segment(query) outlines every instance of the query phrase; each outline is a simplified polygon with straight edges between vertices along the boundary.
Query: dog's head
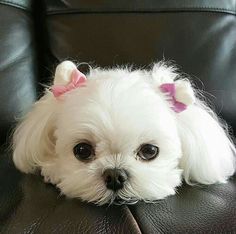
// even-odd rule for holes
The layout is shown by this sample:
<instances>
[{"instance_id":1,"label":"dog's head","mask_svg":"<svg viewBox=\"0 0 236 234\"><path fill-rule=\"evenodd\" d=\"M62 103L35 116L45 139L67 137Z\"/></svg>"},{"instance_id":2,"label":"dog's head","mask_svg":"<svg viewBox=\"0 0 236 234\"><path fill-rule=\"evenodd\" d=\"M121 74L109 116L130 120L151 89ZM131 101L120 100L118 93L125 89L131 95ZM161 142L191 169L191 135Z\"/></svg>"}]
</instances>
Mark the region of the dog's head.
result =
<instances>
[{"instance_id":1,"label":"dog's head","mask_svg":"<svg viewBox=\"0 0 236 234\"><path fill-rule=\"evenodd\" d=\"M70 197L78 197L87 201L103 204L117 199L127 202L134 202L138 200L153 201L175 193L176 186L180 185L182 172L186 182L198 182L208 184L218 182L224 182L234 171L234 146L212 111L205 106L200 100L195 97L194 91L187 79L181 79L174 69L162 63L155 64L151 71L141 70L117 69L103 70L99 68L91 69L87 77L79 71L73 63L66 61L57 67L53 86L35 105L32 110L16 130L14 137L14 162L21 171L32 172L37 168L48 171L49 180L54 181L64 194Z\"/></svg>"}]
</instances>

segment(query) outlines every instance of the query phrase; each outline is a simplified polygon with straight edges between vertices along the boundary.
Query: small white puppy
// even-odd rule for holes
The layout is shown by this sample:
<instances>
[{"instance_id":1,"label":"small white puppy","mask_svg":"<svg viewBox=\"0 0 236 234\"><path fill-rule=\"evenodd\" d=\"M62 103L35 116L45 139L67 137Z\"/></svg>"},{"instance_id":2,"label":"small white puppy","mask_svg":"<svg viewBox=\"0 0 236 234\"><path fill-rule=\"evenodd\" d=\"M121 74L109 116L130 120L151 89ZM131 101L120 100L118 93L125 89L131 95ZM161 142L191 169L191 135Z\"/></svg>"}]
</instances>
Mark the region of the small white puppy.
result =
<instances>
[{"instance_id":1,"label":"small white puppy","mask_svg":"<svg viewBox=\"0 0 236 234\"><path fill-rule=\"evenodd\" d=\"M118 200L127 203L131 203L141 200L149 202L174 194L176 187L180 185L182 178L189 184L198 183L204 184L223 183L235 172L235 158L236 150L225 127L219 120L210 108L205 105L198 97L198 93L193 88L188 80L180 76L173 67L168 66L162 62L155 64L152 70L109 69L105 70L98 68L92 69L87 77L78 70L75 64L69 61L64 61L57 67L54 80L54 84L34 106L32 110L19 125L15 131L13 144L14 152L13 159L17 168L26 173L33 173L39 168L45 180L54 184L68 197L76 197L89 202L93 202L100 205Z\"/></svg>"}]
</instances>

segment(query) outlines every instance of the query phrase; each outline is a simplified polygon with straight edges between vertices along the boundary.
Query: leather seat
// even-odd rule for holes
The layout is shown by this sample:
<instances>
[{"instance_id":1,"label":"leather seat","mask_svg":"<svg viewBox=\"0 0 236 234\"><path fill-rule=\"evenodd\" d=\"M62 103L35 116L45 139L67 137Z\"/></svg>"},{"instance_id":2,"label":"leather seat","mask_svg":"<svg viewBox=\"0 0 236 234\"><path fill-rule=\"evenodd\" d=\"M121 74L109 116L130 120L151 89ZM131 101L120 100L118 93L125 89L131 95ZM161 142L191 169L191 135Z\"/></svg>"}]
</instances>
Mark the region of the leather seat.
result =
<instances>
[{"instance_id":1,"label":"leather seat","mask_svg":"<svg viewBox=\"0 0 236 234\"><path fill-rule=\"evenodd\" d=\"M96 205L84 203L77 199L66 199L54 186L44 183L39 175L25 175L16 170L11 161L10 136L16 121L28 111L34 101L41 95L42 83L50 83L56 64L60 61L68 59L86 62L105 67L124 64L133 64L137 66L146 66L155 61L163 59L175 61L183 71L189 74L196 85L203 90L218 114L224 118L232 127L231 132L236 131L236 19L235 0L193 0L189 1L181 0L119 1L51 0L10 0L12 1L0 0L0 144L0 233L191 233L236 233L236 178L234 177L226 184L193 187L183 184L176 195L152 204L138 203L134 205L110 206L97 207Z\"/></svg>"}]
</instances>

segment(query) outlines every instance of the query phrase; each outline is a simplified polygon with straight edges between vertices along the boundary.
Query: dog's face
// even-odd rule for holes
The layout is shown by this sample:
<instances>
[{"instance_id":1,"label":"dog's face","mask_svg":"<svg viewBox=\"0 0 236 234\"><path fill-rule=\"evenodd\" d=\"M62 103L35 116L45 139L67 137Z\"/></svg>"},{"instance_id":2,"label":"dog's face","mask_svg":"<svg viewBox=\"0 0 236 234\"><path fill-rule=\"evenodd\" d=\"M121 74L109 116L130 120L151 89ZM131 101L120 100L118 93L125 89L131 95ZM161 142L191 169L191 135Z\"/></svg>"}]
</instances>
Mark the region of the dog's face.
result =
<instances>
[{"instance_id":1,"label":"dog's face","mask_svg":"<svg viewBox=\"0 0 236 234\"><path fill-rule=\"evenodd\" d=\"M171 68L162 63L156 64L151 71L142 70L130 71L126 69L112 69L108 70L92 69L86 80L85 76L77 70L73 63L66 61L59 65L55 74L54 85L35 105L33 109L15 131L14 136L14 152L13 159L17 168L26 173L33 172L39 167L46 181L56 184L66 196L79 198L99 204L110 203L114 201L132 203L138 200L153 201L175 193L175 188L181 184L181 173L187 183L196 182L208 184L226 181L235 171L235 148L226 130L222 128L213 112L201 101L195 97L195 93L188 80L180 78L178 74Z\"/></svg>"},{"instance_id":2,"label":"dog's face","mask_svg":"<svg viewBox=\"0 0 236 234\"><path fill-rule=\"evenodd\" d=\"M104 78L97 78L96 73L90 75L94 80L87 82L85 87L73 90L61 101L56 118L55 133L56 142L55 147L62 179L58 186L64 193L72 197L79 197L85 200L101 203L106 203L116 198L130 202L139 199L151 200L162 198L170 194L174 194L175 187L180 184L180 170L178 164L181 153L181 146L174 117L168 107L156 92L154 87L146 81L144 75L139 73L117 72L115 76L112 72L102 72L97 73Z\"/></svg>"}]
</instances>

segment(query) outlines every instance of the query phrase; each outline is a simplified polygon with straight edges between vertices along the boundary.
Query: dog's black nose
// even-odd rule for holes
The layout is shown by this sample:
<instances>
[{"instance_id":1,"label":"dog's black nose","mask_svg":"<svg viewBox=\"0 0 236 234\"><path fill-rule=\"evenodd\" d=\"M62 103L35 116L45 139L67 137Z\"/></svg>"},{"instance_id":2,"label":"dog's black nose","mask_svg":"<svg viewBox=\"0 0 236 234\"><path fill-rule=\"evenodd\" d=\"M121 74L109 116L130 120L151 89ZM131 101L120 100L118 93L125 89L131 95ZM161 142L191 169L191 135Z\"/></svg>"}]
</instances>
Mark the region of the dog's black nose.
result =
<instances>
[{"instance_id":1,"label":"dog's black nose","mask_svg":"<svg viewBox=\"0 0 236 234\"><path fill-rule=\"evenodd\" d=\"M128 178L127 172L126 171L122 169L118 169L114 168L115 169L106 169L103 174L103 177L107 188L112 190L115 191L116 191L123 188L124 183Z\"/></svg>"}]
</instances>

